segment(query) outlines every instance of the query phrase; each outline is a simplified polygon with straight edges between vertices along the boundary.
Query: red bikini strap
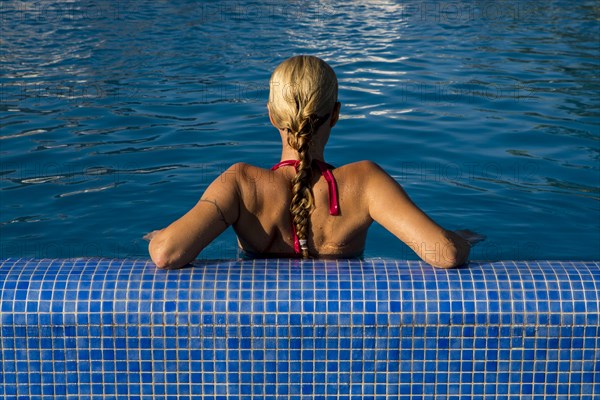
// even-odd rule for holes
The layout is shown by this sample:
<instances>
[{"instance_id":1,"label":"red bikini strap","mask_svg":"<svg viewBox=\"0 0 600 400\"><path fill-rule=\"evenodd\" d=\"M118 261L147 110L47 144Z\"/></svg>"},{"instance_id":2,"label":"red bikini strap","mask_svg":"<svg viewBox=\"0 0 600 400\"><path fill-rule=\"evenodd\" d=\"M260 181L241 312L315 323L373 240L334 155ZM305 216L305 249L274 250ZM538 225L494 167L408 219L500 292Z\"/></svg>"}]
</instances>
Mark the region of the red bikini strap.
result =
<instances>
[{"instance_id":1,"label":"red bikini strap","mask_svg":"<svg viewBox=\"0 0 600 400\"><path fill-rule=\"evenodd\" d=\"M294 242L294 250L296 254L300 254L301 252L301 248L298 236L297 235L296 229L294 224L292 220L291 228L292 227L293 236Z\"/></svg>"},{"instance_id":2,"label":"red bikini strap","mask_svg":"<svg viewBox=\"0 0 600 400\"><path fill-rule=\"evenodd\" d=\"M339 215L339 205L338 196L335 178L334 177L330 170L334 167L322 161L318 160L314 160L318 167L322 175L325 179L328 185L328 189L329 211L330 215ZM285 160L278 163L271 168L271 170L275 170L282 166L294 166L296 170L300 162L299 160Z\"/></svg>"},{"instance_id":3,"label":"red bikini strap","mask_svg":"<svg viewBox=\"0 0 600 400\"><path fill-rule=\"evenodd\" d=\"M322 176L324 177L328 184L329 211L330 215L339 215L339 207L337 190L335 178L328 167L332 167L331 166L319 160L315 160L316 163L321 172Z\"/></svg>"},{"instance_id":4,"label":"red bikini strap","mask_svg":"<svg viewBox=\"0 0 600 400\"><path fill-rule=\"evenodd\" d=\"M277 170L279 167L284 166L293 166L297 169L298 166L300 162L299 160L285 160L276 164L272 167L271 168L272 171Z\"/></svg>"}]
</instances>

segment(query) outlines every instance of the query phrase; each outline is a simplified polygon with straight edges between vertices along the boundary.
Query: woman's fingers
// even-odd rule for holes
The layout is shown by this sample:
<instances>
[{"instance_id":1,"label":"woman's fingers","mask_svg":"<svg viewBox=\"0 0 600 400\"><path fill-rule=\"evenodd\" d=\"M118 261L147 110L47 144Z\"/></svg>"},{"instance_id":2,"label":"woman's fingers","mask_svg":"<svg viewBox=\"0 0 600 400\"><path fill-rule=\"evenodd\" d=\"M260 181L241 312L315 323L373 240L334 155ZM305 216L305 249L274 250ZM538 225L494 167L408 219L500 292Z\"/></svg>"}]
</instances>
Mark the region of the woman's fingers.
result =
<instances>
[{"instance_id":1,"label":"woman's fingers","mask_svg":"<svg viewBox=\"0 0 600 400\"><path fill-rule=\"evenodd\" d=\"M151 241L152 239L157 233L161 231L162 230L156 230L152 231L143 236L143 239L147 241Z\"/></svg>"}]
</instances>

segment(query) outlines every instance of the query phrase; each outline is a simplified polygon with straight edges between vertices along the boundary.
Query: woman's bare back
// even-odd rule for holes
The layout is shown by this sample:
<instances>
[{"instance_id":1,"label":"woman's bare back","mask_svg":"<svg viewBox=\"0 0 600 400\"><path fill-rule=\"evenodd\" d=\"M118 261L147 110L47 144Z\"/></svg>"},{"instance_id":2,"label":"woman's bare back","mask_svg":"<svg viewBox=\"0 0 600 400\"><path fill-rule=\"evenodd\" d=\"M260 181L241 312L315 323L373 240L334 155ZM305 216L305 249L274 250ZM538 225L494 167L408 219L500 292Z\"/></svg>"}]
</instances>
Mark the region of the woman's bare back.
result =
<instances>
[{"instance_id":1,"label":"woman's bare back","mask_svg":"<svg viewBox=\"0 0 600 400\"><path fill-rule=\"evenodd\" d=\"M178 268L190 262L213 240L229 226L233 225L242 248L259 256L298 256L293 247L293 238L289 208L293 168L272 171L237 162L211 183L195 206L184 215L164 229L151 233L149 249L155 264L161 268ZM425 261L435 266L447 268L462 264L468 255L470 246L468 242L454 232L445 230L434 222L411 201L399 184L376 164L369 161L363 161L336 168L333 172L338 188L340 215L333 216L328 213L328 190L326 181L317 173L313 176L314 209L310 215L311 236L308 245L311 256L343 258L359 256L364 249L366 233L371 223L376 221L406 244Z\"/></svg>"},{"instance_id":2,"label":"woman's bare back","mask_svg":"<svg viewBox=\"0 0 600 400\"><path fill-rule=\"evenodd\" d=\"M246 164L236 164L239 171L238 185L242 205L237 222L233 226L238 236L240 247L251 254L261 255L295 257L293 232L290 208L292 193L292 182L295 172L293 166L283 167L273 171ZM356 162L332 170L338 192L339 215L330 215L328 183L315 167L313 171L313 185L312 189L315 205L310 215L309 253L314 257L353 257L360 256L364 249L367 231L373 220L369 214L364 193L361 189L364 184L366 162Z\"/></svg>"}]
</instances>

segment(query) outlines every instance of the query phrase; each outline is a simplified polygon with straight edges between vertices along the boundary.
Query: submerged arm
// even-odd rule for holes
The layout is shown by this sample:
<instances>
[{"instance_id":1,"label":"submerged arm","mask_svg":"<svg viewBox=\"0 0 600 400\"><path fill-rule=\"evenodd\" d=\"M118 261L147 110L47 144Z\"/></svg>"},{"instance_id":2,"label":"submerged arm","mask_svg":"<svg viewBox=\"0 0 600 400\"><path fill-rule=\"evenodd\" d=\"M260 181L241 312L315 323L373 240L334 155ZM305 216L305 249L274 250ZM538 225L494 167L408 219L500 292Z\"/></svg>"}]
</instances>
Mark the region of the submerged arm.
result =
<instances>
[{"instance_id":1,"label":"submerged arm","mask_svg":"<svg viewBox=\"0 0 600 400\"><path fill-rule=\"evenodd\" d=\"M164 229L149 234L149 252L152 259L158 268L179 268L194 260L201 251L230 225L237 221L239 213L239 194L236 170L235 164L213 182L212 182L195 206L183 216Z\"/></svg>"},{"instance_id":2,"label":"submerged arm","mask_svg":"<svg viewBox=\"0 0 600 400\"><path fill-rule=\"evenodd\" d=\"M366 191L368 197L369 211L372 218L405 243L422 259L433 266L444 268L451 268L461 265L466 262L470 251L470 243L456 232L446 230L437 224L415 205L397 182L376 164L370 163L370 170L368 183Z\"/></svg>"}]
</instances>

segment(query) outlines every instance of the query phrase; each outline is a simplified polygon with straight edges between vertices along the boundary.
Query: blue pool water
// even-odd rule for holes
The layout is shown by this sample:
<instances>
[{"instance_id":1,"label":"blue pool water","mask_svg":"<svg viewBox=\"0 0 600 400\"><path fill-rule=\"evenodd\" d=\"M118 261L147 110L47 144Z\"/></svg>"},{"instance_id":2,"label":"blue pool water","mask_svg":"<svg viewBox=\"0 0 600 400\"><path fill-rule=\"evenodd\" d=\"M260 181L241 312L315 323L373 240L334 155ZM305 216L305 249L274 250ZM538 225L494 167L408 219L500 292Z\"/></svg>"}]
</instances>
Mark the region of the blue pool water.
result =
<instances>
[{"instance_id":1,"label":"blue pool water","mask_svg":"<svg viewBox=\"0 0 600 400\"><path fill-rule=\"evenodd\" d=\"M600 69L599 30L600 10L596 1L374 1L370 2L246 1L206 2L176 1L9 1L0 2L0 257L147 256L143 233L165 226L192 206L209 183L232 162L243 161L267 167L278 161L278 136L268 123L266 104L269 73L282 60L296 53L310 53L326 59L338 72L343 117L332 134L327 161L338 165L361 159L374 159L399 181L419 206L447 228L470 228L488 237L474 249L472 259L600 259ZM365 256L415 259L413 253L379 226L371 228ZM234 233L228 230L200 256L206 258L236 258Z\"/></svg>"}]
</instances>

